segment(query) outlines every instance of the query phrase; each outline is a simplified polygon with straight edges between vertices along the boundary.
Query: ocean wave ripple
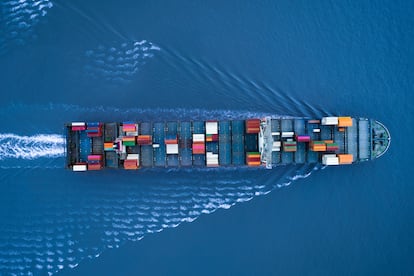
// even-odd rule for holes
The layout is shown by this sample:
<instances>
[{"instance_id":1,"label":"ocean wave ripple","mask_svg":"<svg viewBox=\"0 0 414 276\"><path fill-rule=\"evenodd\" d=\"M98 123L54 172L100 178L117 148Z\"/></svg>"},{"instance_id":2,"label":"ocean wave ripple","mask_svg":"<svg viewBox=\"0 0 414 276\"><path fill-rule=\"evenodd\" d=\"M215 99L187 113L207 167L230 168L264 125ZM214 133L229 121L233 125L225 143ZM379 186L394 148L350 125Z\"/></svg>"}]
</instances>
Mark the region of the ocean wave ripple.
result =
<instances>
[{"instance_id":1,"label":"ocean wave ripple","mask_svg":"<svg viewBox=\"0 0 414 276\"><path fill-rule=\"evenodd\" d=\"M192 222L203 214L209 214L221 209L228 209L238 203L249 201L256 197L270 193L274 189L288 185L298 178L305 178L320 167L311 165L277 167L272 170L256 168L222 168L199 170L195 171L191 169L173 171L150 169L145 169L140 172L101 172L97 174L75 174L68 172L66 176L71 182L60 183L49 176L42 185L23 197L19 196L22 187L12 186L8 196L2 196L3 205L9 208L1 211L2 226L0 230L0 271L6 274L52 274L65 268L74 268L84 259L97 257L107 248L116 248L129 241L139 241L148 234L160 232L164 229L177 227L184 222ZM40 171L31 172L40 175ZM32 206L28 211L27 206Z\"/></svg>"},{"instance_id":2,"label":"ocean wave ripple","mask_svg":"<svg viewBox=\"0 0 414 276\"><path fill-rule=\"evenodd\" d=\"M98 79L103 79L111 83L129 83L133 78L142 66L146 63L147 59L152 58L155 52L161 50L158 46L146 40L140 41L133 41L118 43L108 46L100 45L95 49L86 50L85 54L86 64L84 68L86 75Z\"/></svg>"},{"instance_id":3,"label":"ocean wave ripple","mask_svg":"<svg viewBox=\"0 0 414 276\"><path fill-rule=\"evenodd\" d=\"M1 15L0 18L0 53L5 51L11 44L24 45L28 39L37 37L36 36L33 28L40 22L41 18L46 16L49 9L53 8L53 3L49 0L8 0L0 2Z\"/></svg>"}]
</instances>

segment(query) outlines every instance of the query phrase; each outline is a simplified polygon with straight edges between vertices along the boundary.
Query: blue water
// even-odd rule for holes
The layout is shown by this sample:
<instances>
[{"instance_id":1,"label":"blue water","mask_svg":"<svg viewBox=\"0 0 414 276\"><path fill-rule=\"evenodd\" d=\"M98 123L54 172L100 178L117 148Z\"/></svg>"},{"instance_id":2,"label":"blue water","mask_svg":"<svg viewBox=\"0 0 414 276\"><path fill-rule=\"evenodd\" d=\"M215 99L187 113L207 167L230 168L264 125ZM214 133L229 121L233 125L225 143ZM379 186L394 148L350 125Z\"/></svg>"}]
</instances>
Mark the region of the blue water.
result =
<instances>
[{"instance_id":1,"label":"blue water","mask_svg":"<svg viewBox=\"0 0 414 276\"><path fill-rule=\"evenodd\" d=\"M409 138L413 136L414 4L409 1L236 1L115 1L1 0L0 5L0 119L0 175L2 190L0 197L0 274L43 274L168 275L409 275L414 273L414 189L412 185L411 162L413 153ZM312 166L285 166L270 171L257 169L167 170L74 174L64 170L64 151L63 122L80 120L170 120L174 118L227 119L268 115L315 116L342 114L374 118L384 123L392 134L392 143L388 153L377 160L352 166L320 169Z\"/></svg>"}]
</instances>

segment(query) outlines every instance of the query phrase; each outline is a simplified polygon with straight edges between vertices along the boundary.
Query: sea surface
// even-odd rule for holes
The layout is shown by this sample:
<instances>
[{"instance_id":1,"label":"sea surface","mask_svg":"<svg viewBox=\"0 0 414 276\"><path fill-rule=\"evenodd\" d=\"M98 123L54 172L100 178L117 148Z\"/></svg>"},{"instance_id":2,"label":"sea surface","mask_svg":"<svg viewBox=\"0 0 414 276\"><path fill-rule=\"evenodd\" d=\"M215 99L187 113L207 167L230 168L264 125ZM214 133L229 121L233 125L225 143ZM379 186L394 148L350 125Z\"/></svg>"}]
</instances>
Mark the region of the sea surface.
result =
<instances>
[{"instance_id":1,"label":"sea surface","mask_svg":"<svg viewBox=\"0 0 414 276\"><path fill-rule=\"evenodd\" d=\"M0 275L7 275L216 275L414 275L414 191L412 171L414 126L414 1L366 1L162 1L0 0ZM324 168L312 165L278 167L272 170L223 168L215 169L177 169L81 173L76 174L64 169L65 142L63 124L69 121L86 121L231 119L266 115L299 116L347 115L374 118L385 124L391 132L392 142L389 151L377 160L350 166Z\"/></svg>"}]
</instances>

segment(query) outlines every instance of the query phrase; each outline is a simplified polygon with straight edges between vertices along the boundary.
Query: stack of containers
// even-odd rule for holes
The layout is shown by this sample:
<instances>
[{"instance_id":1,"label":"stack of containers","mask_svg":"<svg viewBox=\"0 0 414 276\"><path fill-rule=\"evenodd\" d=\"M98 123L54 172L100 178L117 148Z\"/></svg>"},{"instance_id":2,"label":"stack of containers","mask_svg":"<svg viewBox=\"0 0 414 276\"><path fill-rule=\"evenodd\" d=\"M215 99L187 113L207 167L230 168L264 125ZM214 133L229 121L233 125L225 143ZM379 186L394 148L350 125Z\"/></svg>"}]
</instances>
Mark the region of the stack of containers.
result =
<instances>
[{"instance_id":1,"label":"stack of containers","mask_svg":"<svg viewBox=\"0 0 414 276\"><path fill-rule=\"evenodd\" d=\"M351 154L339 154L337 155L339 159L339 164L352 164L353 160L353 155Z\"/></svg>"},{"instance_id":2,"label":"stack of containers","mask_svg":"<svg viewBox=\"0 0 414 276\"><path fill-rule=\"evenodd\" d=\"M218 122L216 121L207 121L205 125L206 127L206 142L211 142L218 141Z\"/></svg>"},{"instance_id":3,"label":"stack of containers","mask_svg":"<svg viewBox=\"0 0 414 276\"><path fill-rule=\"evenodd\" d=\"M126 158L126 160L124 160L124 169L130 170L134 170L138 169L139 165L139 154L128 154Z\"/></svg>"},{"instance_id":4,"label":"stack of containers","mask_svg":"<svg viewBox=\"0 0 414 276\"><path fill-rule=\"evenodd\" d=\"M205 138L204 134L193 134L193 142L192 146L193 154L205 154Z\"/></svg>"},{"instance_id":5,"label":"stack of containers","mask_svg":"<svg viewBox=\"0 0 414 276\"><path fill-rule=\"evenodd\" d=\"M297 150L297 142L295 141L284 141L283 144L283 151L288 152L296 152Z\"/></svg>"},{"instance_id":6,"label":"stack of containers","mask_svg":"<svg viewBox=\"0 0 414 276\"><path fill-rule=\"evenodd\" d=\"M88 155L88 170L100 170L102 167L102 155Z\"/></svg>"},{"instance_id":7,"label":"stack of containers","mask_svg":"<svg viewBox=\"0 0 414 276\"><path fill-rule=\"evenodd\" d=\"M207 152L206 155L206 161L207 167L215 167L219 166L218 155L219 154L215 154L212 152Z\"/></svg>"},{"instance_id":8,"label":"stack of containers","mask_svg":"<svg viewBox=\"0 0 414 276\"><path fill-rule=\"evenodd\" d=\"M112 142L105 142L104 145L104 151L113 151L114 149L114 143Z\"/></svg>"},{"instance_id":9,"label":"stack of containers","mask_svg":"<svg viewBox=\"0 0 414 276\"><path fill-rule=\"evenodd\" d=\"M135 132L137 131L136 124L135 124L132 122L124 122L122 128L124 132Z\"/></svg>"},{"instance_id":10,"label":"stack of containers","mask_svg":"<svg viewBox=\"0 0 414 276\"><path fill-rule=\"evenodd\" d=\"M245 125L246 131L246 133L250 134L259 133L260 131L260 119L250 119L245 121L246 127Z\"/></svg>"},{"instance_id":11,"label":"stack of containers","mask_svg":"<svg viewBox=\"0 0 414 276\"><path fill-rule=\"evenodd\" d=\"M206 134L206 142L214 142L218 141L218 134Z\"/></svg>"},{"instance_id":12,"label":"stack of containers","mask_svg":"<svg viewBox=\"0 0 414 276\"><path fill-rule=\"evenodd\" d=\"M167 137L165 137L166 151L167 154L178 154L178 142L177 135L173 135L175 134L171 135L167 135Z\"/></svg>"},{"instance_id":13,"label":"stack of containers","mask_svg":"<svg viewBox=\"0 0 414 276\"><path fill-rule=\"evenodd\" d=\"M312 151L319 152L326 151L326 145L324 141L311 141L310 144L310 150Z\"/></svg>"},{"instance_id":14,"label":"stack of containers","mask_svg":"<svg viewBox=\"0 0 414 276\"><path fill-rule=\"evenodd\" d=\"M339 147L337 143L326 143L326 150L329 151L335 151L339 150Z\"/></svg>"},{"instance_id":15,"label":"stack of containers","mask_svg":"<svg viewBox=\"0 0 414 276\"><path fill-rule=\"evenodd\" d=\"M86 124L83 122L72 122L71 125L71 130L74 131L82 131L86 129Z\"/></svg>"},{"instance_id":16,"label":"stack of containers","mask_svg":"<svg viewBox=\"0 0 414 276\"><path fill-rule=\"evenodd\" d=\"M151 145L152 143L152 136L150 135L138 135L137 139L137 143L140 145Z\"/></svg>"},{"instance_id":17,"label":"stack of containers","mask_svg":"<svg viewBox=\"0 0 414 276\"><path fill-rule=\"evenodd\" d=\"M281 145L281 141L273 141L272 150L273 151L278 151L276 152L280 151Z\"/></svg>"},{"instance_id":18,"label":"stack of containers","mask_svg":"<svg viewBox=\"0 0 414 276\"><path fill-rule=\"evenodd\" d=\"M246 161L248 166L260 166L261 164L261 160L260 153L258 152L247 152L246 155Z\"/></svg>"},{"instance_id":19,"label":"stack of containers","mask_svg":"<svg viewBox=\"0 0 414 276\"><path fill-rule=\"evenodd\" d=\"M136 141L134 136L126 136L122 137L122 142L124 146L135 146L135 141Z\"/></svg>"},{"instance_id":20,"label":"stack of containers","mask_svg":"<svg viewBox=\"0 0 414 276\"><path fill-rule=\"evenodd\" d=\"M310 142L311 138L309 135L296 135L296 141L299 142Z\"/></svg>"},{"instance_id":21,"label":"stack of containers","mask_svg":"<svg viewBox=\"0 0 414 276\"><path fill-rule=\"evenodd\" d=\"M339 158L334 154L324 154L322 157L322 164L327 165L339 165Z\"/></svg>"},{"instance_id":22,"label":"stack of containers","mask_svg":"<svg viewBox=\"0 0 414 276\"><path fill-rule=\"evenodd\" d=\"M98 137L102 136L102 124L97 122L93 122L91 123L87 123L87 129L86 127L87 136L90 137Z\"/></svg>"}]
</instances>

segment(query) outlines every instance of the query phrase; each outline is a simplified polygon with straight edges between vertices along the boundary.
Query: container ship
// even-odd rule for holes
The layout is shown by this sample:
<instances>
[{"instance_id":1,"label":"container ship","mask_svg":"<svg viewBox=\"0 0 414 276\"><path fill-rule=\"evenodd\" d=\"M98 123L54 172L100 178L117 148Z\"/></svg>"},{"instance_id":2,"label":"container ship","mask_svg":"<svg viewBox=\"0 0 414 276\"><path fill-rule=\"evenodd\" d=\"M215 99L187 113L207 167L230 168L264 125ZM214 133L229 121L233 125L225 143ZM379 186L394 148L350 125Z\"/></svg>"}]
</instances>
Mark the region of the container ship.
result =
<instances>
[{"instance_id":1,"label":"container ship","mask_svg":"<svg viewBox=\"0 0 414 276\"><path fill-rule=\"evenodd\" d=\"M225 167L234 166L261 167L269 169L280 165L314 163L330 166L351 164L378 158L388 150L391 140L390 133L384 125L372 119L347 117L325 117L317 119L279 117L281 118L267 117L263 118L249 118L245 120L172 121L168 122L138 122L134 121L122 122L74 122L65 124L66 140L66 167L73 171L92 171L106 169L114 169L137 170L141 168L168 167Z\"/></svg>"}]
</instances>

